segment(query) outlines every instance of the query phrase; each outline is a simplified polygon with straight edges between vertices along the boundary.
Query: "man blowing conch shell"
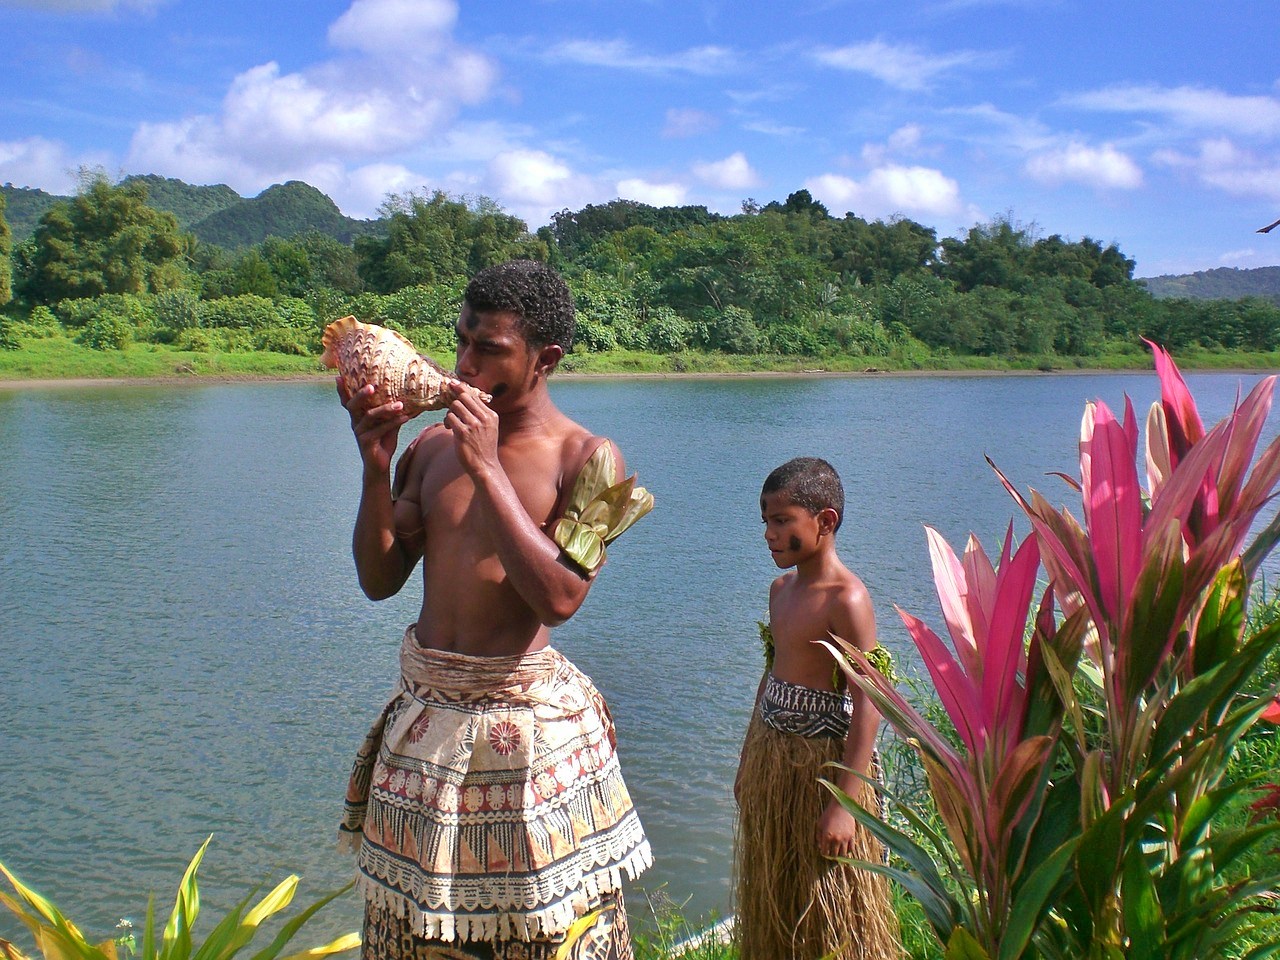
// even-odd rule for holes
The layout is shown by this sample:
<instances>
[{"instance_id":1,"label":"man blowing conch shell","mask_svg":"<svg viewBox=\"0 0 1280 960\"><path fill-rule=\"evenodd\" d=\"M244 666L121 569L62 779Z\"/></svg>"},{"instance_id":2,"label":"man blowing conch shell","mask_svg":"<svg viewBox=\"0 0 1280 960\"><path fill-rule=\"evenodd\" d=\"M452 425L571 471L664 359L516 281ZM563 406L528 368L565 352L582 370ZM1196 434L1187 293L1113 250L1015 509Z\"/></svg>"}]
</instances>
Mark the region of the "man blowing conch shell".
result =
<instances>
[{"instance_id":1,"label":"man blowing conch shell","mask_svg":"<svg viewBox=\"0 0 1280 960\"><path fill-rule=\"evenodd\" d=\"M580 607L605 556L605 546L652 507L652 496L627 478L618 450L557 410L546 381L572 343L575 324L572 297L560 276L540 262L514 261L484 270L469 283L457 325L457 378L443 423L428 426L409 444L390 476L399 429L415 412L398 399L380 402L373 382L352 390L340 376L337 391L350 415L363 466L362 492L352 540L356 569L364 593L375 601L397 594L422 560L423 605L401 642L399 685L356 757L348 792L342 835L359 848L357 885L365 900L363 958L551 958L569 940L568 955L628 959L632 952L620 886L652 863L648 843L619 771L612 720L594 684L549 644L551 627L567 621Z\"/></svg>"}]
</instances>

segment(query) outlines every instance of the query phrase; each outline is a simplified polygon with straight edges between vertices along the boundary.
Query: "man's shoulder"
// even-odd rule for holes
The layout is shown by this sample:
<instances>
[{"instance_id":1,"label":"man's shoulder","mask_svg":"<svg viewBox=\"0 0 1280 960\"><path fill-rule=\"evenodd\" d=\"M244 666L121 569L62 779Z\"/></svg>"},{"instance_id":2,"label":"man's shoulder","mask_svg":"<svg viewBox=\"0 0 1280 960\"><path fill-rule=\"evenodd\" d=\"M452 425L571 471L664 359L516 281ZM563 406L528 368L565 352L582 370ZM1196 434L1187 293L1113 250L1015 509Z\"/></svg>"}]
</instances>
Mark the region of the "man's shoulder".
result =
<instances>
[{"instance_id":1,"label":"man's shoulder","mask_svg":"<svg viewBox=\"0 0 1280 960\"><path fill-rule=\"evenodd\" d=\"M581 425L569 420L562 436L560 447L562 471L565 478L571 482L578 476L589 460L596 455L609 456L621 467L623 460L618 446L609 438L595 434Z\"/></svg>"}]
</instances>

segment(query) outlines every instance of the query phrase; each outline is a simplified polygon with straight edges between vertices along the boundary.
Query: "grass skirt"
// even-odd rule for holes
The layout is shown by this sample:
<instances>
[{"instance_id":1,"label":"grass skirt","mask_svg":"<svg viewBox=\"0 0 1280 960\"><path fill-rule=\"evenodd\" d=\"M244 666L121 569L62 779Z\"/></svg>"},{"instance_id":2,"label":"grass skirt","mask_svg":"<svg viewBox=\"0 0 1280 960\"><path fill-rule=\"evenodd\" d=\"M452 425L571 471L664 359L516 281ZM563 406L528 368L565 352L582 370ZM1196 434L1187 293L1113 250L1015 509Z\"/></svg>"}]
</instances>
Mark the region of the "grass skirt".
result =
<instances>
[{"instance_id":1,"label":"grass skirt","mask_svg":"<svg viewBox=\"0 0 1280 960\"><path fill-rule=\"evenodd\" d=\"M822 856L817 847L817 822L833 795L816 780L834 778L836 771L823 765L841 759L843 742L835 737L806 738L773 730L755 712L748 730L741 766L739 798L740 808L735 848L736 934L742 960L896 960L902 955L896 915L892 907L888 882L883 876L848 866ZM857 859L881 863L884 849L870 833L859 827ZM879 807L874 789L864 783L863 805L874 812Z\"/></svg>"}]
</instances>

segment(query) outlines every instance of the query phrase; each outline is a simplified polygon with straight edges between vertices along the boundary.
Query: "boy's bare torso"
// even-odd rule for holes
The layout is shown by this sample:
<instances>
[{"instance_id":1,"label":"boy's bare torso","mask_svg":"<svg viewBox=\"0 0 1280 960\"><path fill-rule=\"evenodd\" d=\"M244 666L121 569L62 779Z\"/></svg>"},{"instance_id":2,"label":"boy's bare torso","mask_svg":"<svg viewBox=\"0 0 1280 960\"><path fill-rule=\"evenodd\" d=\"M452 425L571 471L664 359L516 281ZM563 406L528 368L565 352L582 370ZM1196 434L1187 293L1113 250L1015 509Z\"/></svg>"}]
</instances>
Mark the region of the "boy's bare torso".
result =
<instances>
[{"instance_id":1,"label":"boy's bare torso","mask_svg":"<svg viewBox=\"0 0 1280 960\"><path fill-rule=\"evenodd\" d=\"M821 577L805 580L794 570L775 579L770 595L770 617L775 646L775 657L772 671L779 679L816 689L834 690L833 661L830 652L815 641L826 640L833 633L858 646L863 644L853 635L854 627L849 611L859 603L870 603L866 590L859 578L841 565L838 569L826 570Z\"/></svg>"},{"instance_id":2,"label":"boy's bare torso","mask_svg":"<svg viewBox=\"0 0 1280 960\"><path fill-rule=\"evenodd\" d=\"M480 656L511 656L540 649L549 643L549 630L511 584L499 558L494 537L483 510L478 508L476 486L458 461L450 431L438 425L427 428L415 445L401 493L394 506L396 532L407 552L422 555L423 601L415 629L421 646ZM558 412L552 424L499 439L498 456L525 511L545 531L561 512L569 488L600 439Z\"/></svg>"}]
</instances>

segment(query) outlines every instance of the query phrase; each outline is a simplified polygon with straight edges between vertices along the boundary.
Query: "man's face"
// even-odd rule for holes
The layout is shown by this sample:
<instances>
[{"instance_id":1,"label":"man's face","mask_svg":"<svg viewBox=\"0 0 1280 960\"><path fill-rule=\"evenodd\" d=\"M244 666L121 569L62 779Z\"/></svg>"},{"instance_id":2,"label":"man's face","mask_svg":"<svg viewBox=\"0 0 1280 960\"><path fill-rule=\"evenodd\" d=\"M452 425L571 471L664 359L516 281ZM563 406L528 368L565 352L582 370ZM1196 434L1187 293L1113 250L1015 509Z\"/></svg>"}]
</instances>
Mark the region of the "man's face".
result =
<instances>
[{"instance_id":1,"label":"man's face","mask_svg":"<svg viewBox=\"0 0 1280 960\"><path fill-rule=\"evenodd\" d=\"M516 314L509 312L474 312L465 302L456 325L457 357L455 372L461 380L492 395L494 405L499 406L504 397L522 394L531 387L539 352L530 347L521 332Z\"/></svg>"}]
</instances>

